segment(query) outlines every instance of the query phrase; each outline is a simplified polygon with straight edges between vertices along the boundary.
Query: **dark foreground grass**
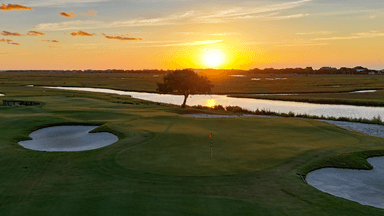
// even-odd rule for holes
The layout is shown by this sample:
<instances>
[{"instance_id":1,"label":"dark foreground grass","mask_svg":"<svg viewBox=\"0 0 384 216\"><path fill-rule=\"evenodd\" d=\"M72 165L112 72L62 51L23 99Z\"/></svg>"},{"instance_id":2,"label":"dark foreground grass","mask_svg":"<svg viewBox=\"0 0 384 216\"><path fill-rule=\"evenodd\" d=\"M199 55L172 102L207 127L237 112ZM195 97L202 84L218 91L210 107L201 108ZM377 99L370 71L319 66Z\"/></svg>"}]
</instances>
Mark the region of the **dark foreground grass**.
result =
<instances>
[{"instance_id":1,"label":"dark foreground grass","mask_svg":"<svg viewBox=\"0 0 384 216\"><path fill-rule=\"evenodd\" d=\"M370 156L384 155L384 140L345 130L327 123L304 119L282 118L250 118L194 119L179 115L174 111L183 112L176 107L142 103L143 101L127 98L120 99L132 102L132 104L111 103L103 94L90 94L92 98L71 96L67 93L59 91L45 91L49 95L33 97L33 93L26 93L19 89L14 94L29 94L28 97L13 97L13 99L26 99L41 102L45 105L33 107L0 107L0 215L384 215L384 210L359 204L323 193L304 183L295 173L307 174L311 170L329 166L338 167L367 169L371 168L365 159ZM18 139L27 137L31 130L51 125L80 124L102 125L93 132L106 131L115 133L120 139L117 143L96 150L80 152L42 152L25 149L17 144ZM214 157L210 158L208 133L213 133L214 147Z\"/></svg>"}]
</instances>

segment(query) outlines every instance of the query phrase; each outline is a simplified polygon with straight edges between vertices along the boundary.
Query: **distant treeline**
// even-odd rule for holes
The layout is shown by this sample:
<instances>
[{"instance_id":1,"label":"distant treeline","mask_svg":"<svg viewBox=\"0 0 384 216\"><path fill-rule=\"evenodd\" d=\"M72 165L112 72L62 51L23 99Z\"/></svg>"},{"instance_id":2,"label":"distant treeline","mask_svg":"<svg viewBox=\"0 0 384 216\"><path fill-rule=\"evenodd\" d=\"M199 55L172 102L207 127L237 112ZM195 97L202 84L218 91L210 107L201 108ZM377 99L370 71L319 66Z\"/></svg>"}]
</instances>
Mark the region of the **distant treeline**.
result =
<instances>
[{"instance_id":1,"label":"distant treeline","mask_svg":"<svg viewBox=\"0 0 384 216\"><path fill-rule=\"evenodd\" d=\"M313 69L312 67L300 68L290 68L278 69L270 68L260 69L256 68L248 70L220 69L189 69L207 76L214 75L239 75L266 74L270 75L285 74L310 75L311 74L376 74L384 74L384 70L374 70L359 66L352 68L342 67L338 69L333 67L323 67L317 70ZM139 70L127 70L119 69L97 70L87 69L89 70L7 70L1 72L23 72L46 73L121 73L152 75L162 75L176 71L174 70L151 69Z\"/></svg>"},{"instance_id":2,"label":"distant treeline","mask_svg":"<svg viewBox=\"0 0 384 216\"><path fill-rule=\"evenodd\" d=\"M250 72L248 73L255 74L309 74L362 74L379 74L384 73L384 70L373 70L359 66L352 68L342 67L338 69L333 67L323 67L317 70L315 70L311 67L301 68L292 68L278 69L270 68L260 69L256 68L248 71Z\"/></svg>"}]
</instances>

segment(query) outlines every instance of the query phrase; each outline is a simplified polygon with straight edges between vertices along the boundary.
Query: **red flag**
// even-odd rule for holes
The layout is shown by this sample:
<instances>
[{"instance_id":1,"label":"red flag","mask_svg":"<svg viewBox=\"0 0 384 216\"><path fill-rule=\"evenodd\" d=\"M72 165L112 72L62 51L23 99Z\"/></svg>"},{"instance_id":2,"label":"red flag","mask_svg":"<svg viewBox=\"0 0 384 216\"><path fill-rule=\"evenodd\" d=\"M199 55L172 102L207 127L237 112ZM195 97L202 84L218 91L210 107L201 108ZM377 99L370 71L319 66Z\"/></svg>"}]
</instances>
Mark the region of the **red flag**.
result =
<instances>
[{"instance_id":1,"label":"red flag","mask_svg":"<svg viewBox=\"0 0 384 216\"><path fill-rule=\"evenodd\" d=\"M212 138L212 133L210 133L209 136L209 138L213 139Z\"/></svg>"}]
</instances>

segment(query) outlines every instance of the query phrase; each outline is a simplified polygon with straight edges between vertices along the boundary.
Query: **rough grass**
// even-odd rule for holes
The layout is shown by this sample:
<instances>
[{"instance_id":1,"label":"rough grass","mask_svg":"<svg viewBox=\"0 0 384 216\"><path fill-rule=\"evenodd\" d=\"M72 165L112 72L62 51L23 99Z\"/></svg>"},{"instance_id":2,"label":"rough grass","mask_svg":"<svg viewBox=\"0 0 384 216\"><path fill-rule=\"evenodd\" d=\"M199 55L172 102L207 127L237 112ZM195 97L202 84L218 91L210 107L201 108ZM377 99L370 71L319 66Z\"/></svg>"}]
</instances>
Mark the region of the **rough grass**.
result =
<instances>
[{"instance_id":1,"label":"rough grass","mask_svg":"<svg viewBox=\"0 0 384 216\"><path fill-rule=\"evenodd\" d=\"M311 170L330 166L369 169L365 157L383 155L384 140L342 129L327 123L304 119L280 118L250 118L194 119L179 115L176 106L161 106L154 104L142 104L140 100L130 98L118 99L129 101L135 104L123 104L113 101L103 94L91 94L89 99L84 92L81 97L71 97L71 93L59 91L46 91L48 96L33 96L33 92L20 88L12 92L14 99L25 99L42 102L43 106L25 107L0 107L0 194L0 215L186 215L384 215L384 210L362 205L323 193L304 183L295 173L305 174ZM25 149L17 144L19 137L27 137L31 130L50 125L75 123L104 125L95 130L114 132L121 138L117 143L100 149L82 152L41 152ZM214 133L214 158L210 159L208 133Z\"/></svg>"},{"instance_id":2,"label":"rough grass","mask_svg":"<svg viewBox=\"0 0 384 216\"><path fill-rule=\"evenodd\" d=\"M283 75L279 76L254 74L246 77L215 76L207 76L215 86L211 91L216 94L221 94L260 93L315 92L344 92L363 89L383 89L384 80L384 76L380 75L375 76L367 75L317 75L303 76ZM14 87L22 85L66 86L89 87L106 88L124 90L154 92L156 91L156 82L163 82L162 76L156 77L152 75L133 75L126 73L53 73L30 73L9 72L5 73L0 73L0 86ZM264 78L288 78L285 80L267 80ZM262 78L258 81L253 81L252 78ZM7 93L7 90L0 90L0 92Z\"/></svg>"}]
</instances>

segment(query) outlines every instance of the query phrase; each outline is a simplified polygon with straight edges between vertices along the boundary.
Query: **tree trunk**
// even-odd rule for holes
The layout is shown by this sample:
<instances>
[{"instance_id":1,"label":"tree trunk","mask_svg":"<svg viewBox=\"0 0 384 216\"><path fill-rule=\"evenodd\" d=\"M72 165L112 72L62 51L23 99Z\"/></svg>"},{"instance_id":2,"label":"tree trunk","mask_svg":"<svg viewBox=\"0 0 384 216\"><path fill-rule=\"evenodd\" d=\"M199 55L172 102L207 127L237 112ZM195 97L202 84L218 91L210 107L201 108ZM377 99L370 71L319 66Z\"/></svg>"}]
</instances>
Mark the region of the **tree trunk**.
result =
<instances>
[{"instance_id":1,"label":"tree trunk","mask_svg":"<svg viewBox=\"0 0 384 216\"><path fill-rule=\"evenodd\" d=\"M188 99L189 94L185 94L184 97L185 95L184 101L181 107L184 108L185 108L187 97Z\"/></svg>"}]
</instances>

